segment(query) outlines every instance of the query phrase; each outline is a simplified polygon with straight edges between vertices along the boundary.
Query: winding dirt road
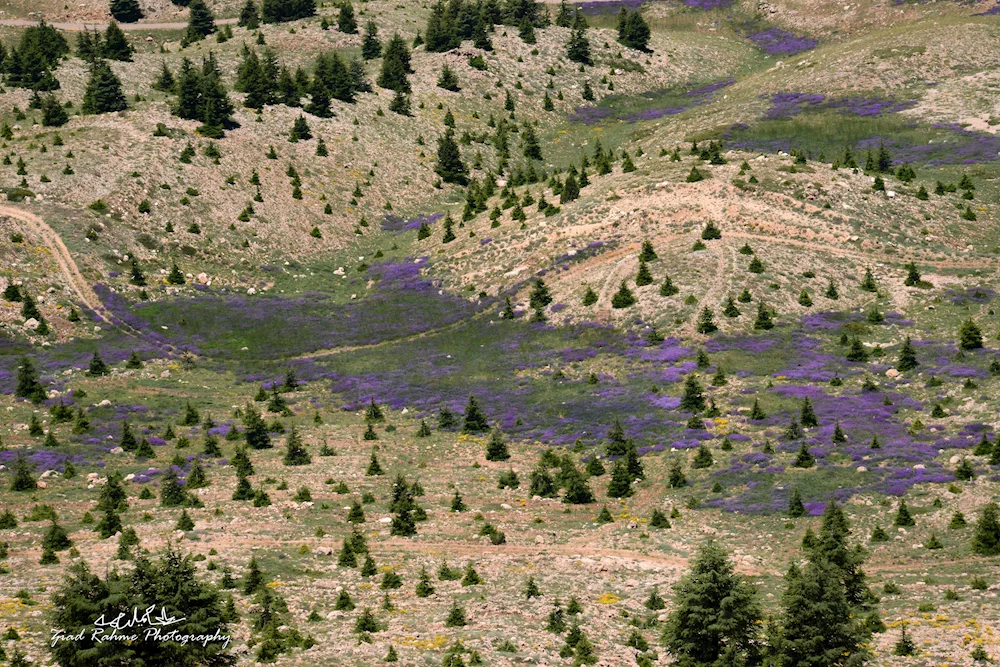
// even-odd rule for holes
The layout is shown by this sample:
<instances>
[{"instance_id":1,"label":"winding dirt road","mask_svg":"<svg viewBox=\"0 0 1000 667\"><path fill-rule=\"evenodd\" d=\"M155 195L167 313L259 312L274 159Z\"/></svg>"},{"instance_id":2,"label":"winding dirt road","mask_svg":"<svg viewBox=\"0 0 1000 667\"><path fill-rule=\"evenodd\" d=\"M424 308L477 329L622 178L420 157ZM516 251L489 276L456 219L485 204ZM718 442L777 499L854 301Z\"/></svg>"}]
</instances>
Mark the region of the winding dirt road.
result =
<instances>
[{"instance_id":1,"label":"winding dirt road","mask_svg":"<svg viewBox=\"0 0 1000 667\"><path fill-rule=\"evenodd\" d=\"M80 303L96 313L104 321L110 323L111 316L80 272L68 249L57 232L40 217L28 212L12 207L0 205L0 215L16 219L26 224L32 233L39 237L44 245L50 249L52 257L58 265L66 283L75 294Z\"/></svg>"}]
</instances>

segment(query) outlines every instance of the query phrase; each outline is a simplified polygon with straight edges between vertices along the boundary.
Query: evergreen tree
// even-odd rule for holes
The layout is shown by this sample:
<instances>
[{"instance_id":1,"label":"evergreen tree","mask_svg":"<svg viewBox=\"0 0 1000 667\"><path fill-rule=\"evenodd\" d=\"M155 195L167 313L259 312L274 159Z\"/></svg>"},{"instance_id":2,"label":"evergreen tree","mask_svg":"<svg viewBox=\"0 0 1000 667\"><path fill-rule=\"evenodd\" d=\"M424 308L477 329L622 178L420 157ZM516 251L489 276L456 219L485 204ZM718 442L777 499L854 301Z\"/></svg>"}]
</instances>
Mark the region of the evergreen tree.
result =
<instances>
[{"instance_id":1,"label":"evergreen tree","mask_svg":"<svg viewBox=\"0 0 1000 667\"><path fill-rule=\"evenodd\" d=\"M912 345L910 336L907 336L901 349L898 363L896 367L900 372L904 372L915 369L919 365L919 361L917 360L915 350Z\"/></svg>"},{"instance_id":2,"label":"evergreen tree","mask_svg":"<svg viewBox=\"0 0 1000 667\"><path fill-rule=\"evenodd\" d=\"M1000 555L1000 507L992 502L983 507L979 518L975 526L975 530L970 547L974 553L985 556L993 556Z\"/></svg>"},{"instance_id":3,"label":"evergreen tree","mask_svg":"<svg viewBox=\"0 0 1000 667\"><path fill-rule=\"evenodd\" d=\"M540 144L534 129L532 125L525 123L522 129L521 134L522 151L524 156L528 159L541 161L543 159Z\"/></svg>"},{"instance_id":4,"label":"evergreen tree","mask_svg":"<svg viewBox=\"0 0 1000 667\"><path fill-rule=\"evenodd\" d=\"M186 280L184 275L176 264L172 265L171 270L166 279L167 283L173 285L178 285L185 284Z\"/></svg>"},{"instance_id":5,"label":"evergreen tree","mask_svg":"<svg viewBox=\"0 0 1000 667\"><path fill-rule=\"evenodd\" d=\"M563 503L574 504L587 504L595 502L595 498L593 493L587 484L582 474L570 462L570 466L563 476L562 481L565 490L563 498Z\"/></svg>"},{"instance_id":6,"label":"evergreen tree","mask_svg":"<svg viewBox=\"0 0 1000 667\"><path fill-rule=\"evenodd\" d=\"M111 569L102 578L92 573L84 561L73 563L65 580L54 593L51 623L74 635L83 630L85 639L79 642L57 642L49 649L54 663L70 666L94 664L96 655L109 664L181 665L230 665L235 659L221 641L179 643L162 641L139 633L140 639L134 642L97 641L85 630L100 616L114 617L123 609L161 608L166 615L180 620L169 628L182 637L231 633L216 587L200 581L194 560L169 547L154 562L144 555L137 557L134 571L123 574Z\"/></svg>"},{"instance_id":7,"label":"evergreen tree","mask_svg":"<svg viewBox=\"0 0 1000 667\"><path fill-rule=\"evenodd\" d=\"M910 261L906 266L907 270L907 275L904 281L904 286L916 286L921 282L922 278L914 262Z\"/></svg>"},{"instance_id":8,"label":"evergreen tree","mask_svg":"<svg viewBox=\"0 0 1000 667\"><path fill-rule=\"evenodd\" d=\"M628 12L623 5L624 16L619 16L618 35L619 42L628 47L642 51L648 51L648 42L651 35L649 26L643 18L638 10Z\"/></svg>"},{"instance_id":9,"label":"evergreen tree","mask_svg":"<svg viewBox=\"0 0 1000 667\"><path fill-rule=\"evenodd\" d=\"M105 58L112 60L123 61L131 61L134 50L116 21L112 20L105 32L101 51L101 55Z\"/></svg>"},{"instance_id":10,"label":"evergreen tree","mask_svg":"<svg viewBox=\"0 0 1000 667\"><path fill-rule=\"evenodd\" d=\"M772 639L773 664L782 667L800 666L805 667L851 667L863 665L868 657L864 644L865 631L860 622L852 620L852 609L844 593L837 568L824 559L810 561L802 572L793 565L786 576L787 587L782 599L783 607L780 629Z\"/></svg>"},{"instance_id":11,"label":"evergreen tree","mask_svg":"<svg viewBox=\"0 0 1000 667\"><path fill-rule=\"evenodd\" d=\"M556 497L556 487L553 479L544 468L540 467L530 474L530 492L532 496L537 496L545 498Z\"/></svg>"},{"instance_id":12,"label":"evergreen tree","mask_svg":"<svg viewBox=\"0 0 1000 667\"><path fill-rule=\"evenodd\" d=\"M796 518L801 517L806 515L806 509L802 500L802 498L798 488L794 488L788 504L787 514L789 517Z\"/></svg>"},{"instance_id":13,"label":"evergreen tree","mask_svg":"<svg viewBox=\"0 0 1000 667\"><path fill-rule=\"evenodd\" d=\"M254 407L252 403L248 403L244 411L243 421L244 425L244 437L248 447L255 450L273 448L267 428L261 415Z\"/></svg>"},{"instance_id":14,"label":"evergreen tree","mask_svg":"<svg viewBox=\"0 0 1000 667\"><path fill-rule=\"evenodd\" d=\"M409 93L411 89L406 75L412 72L410 64L410 53L405 41L396 33L386 46L383 55L383 60L381 72L377 82L379 86L385 88L399 92Z\"/></svg>"},{"instance_id":15,"label":"evergreen tree","mask_svg":"<svg viewBox=\"0 0 1000 667\"><path fill-rule=\"evenodd\" d=\"M346 34L357 34L358 28L352 3L348 1L342 4L338 16L338 30Z\"/></svg>"},{"instance_id":16,"label":"evergreen tree","mask_svg":"<svg viewBox=\"0 0 1000 667\"><path fill-rule=\"evenodd\" d=\"M620 285L619 289L612 297L612 308L619 309L627 308L635 304L637 301L634 295L623 280Z\"/></svg>"},{"instance_id":17,"label":"evergreen tree","mask_svg":"<svg viewBox=\"0 0 1000 667\"><path fill-rule=\"evenodd\" d=\"M801 407L799 420L802 427L806 428L819 426L819 422L808 397L805 397Z\"/></svg>"},{"instance_id":18,"label":"evergreen tree","mask_svg":"<svg viewBox=\"0 0 1000 667\"><path fill-rule=\"evenodd\" d=\"M373 21L369 20L366 26L362 42L361 55L366 60L372 60L378 58L382 55L382 47L378 37L377 25Z\"/></svg>"},{"instance_id":19,"label":"evergreen tree","mask_svg":"<svg viewBox=\"0 0 1000 667\"><path fill-rule=\"evenodd\" d=\"M300 114L295 120L289 135L289 142L297 142L301 140L308 140L312 138L312 133L305 118Z\"/></svg>"},{"instance_id":20,"label":"evergreen tree","mask_svg":"<svg viewBox=\"0 0 1000 667\"><path fill-rule=\"evenodd\" d=\"M470 396L465 410L463 426L463 432L472 434L479 433L483 433L489 431L489 425L486 416L481 410L474 396Z\"/></svg>"},{"instance_id":21,"label":"evergreen tree","mask_svg":"<svg viewBox=\"0 0 1000 667\"><path fill-rule=\"evenodd\" d=\"M10 490L15 492L32 491L36 490L37 484L34 475L35 466L29 462L23 452L19 452L15 459L11 464L11 468L13 472L10 485Z\"/></svg>"},{"instance_id":22,"label":"evergreen tree","mask_svg":"<svg viewBox=\"0 0 1000 667\"><path fill-rule=\"evenodd\" d=\"M663 633L663 641L679 665L686 667L755 664L759 657L758 627L762 618L755 587L741 576L736 574L725 550L710 540L700 549L690 572L676 586L675 609L670 615Z\"/></svg>"},{"instance_id":23,"label":"evergreen tree","mask_svg":"<svg viewBox=\"0 0 1000 667\"><path fill-rule=\"evenodd\" d=\"M460 90L459 81L456 73L446 63L442 68L441 73L438 79L437 84L438 87L454 92L458 92Z\"/></svg>"},{"instance_id":24,"label":"evergreen tree","mask_svg":"<svg viewBox=\"0 0 1000 667\"><path fill-rule=\"evenodd\" d=\"M770 309L765 305L763 301L758 301L758 305L757 314L753 326L757 330L769 330L773 328L774 324Z\"/></svg>"},{"instance_id":25,"label":"evergreen tree","mask_svg":"<svg viewBox=\"0 0 1000 667\"><path fill-rule=\"evenodd\" d=\"M379 476L385 474L378 460L374 451L373 450L368 467L366 470L366 476Z\"/></svg>"},{"instance_id":26,"label":"evergreen tree","mask_svg":"<svg viewBox=\"0 0 1000 667\"><path fill-rule=\"evenodd\" d=\"M91 65L89 78L81 106L81 112L88 114L97 114L121 111L127 109L127 104L121 88L121 82L104 60L95 60Z\"/></svg>"},{"instance_id":27,"label":"evergreen tree","mask_svg":"<svg viewBox=\"0 0 1000 667\"><path fill-rule=\"evenodd\" d=\"M293 426L286 442L286 451L283 458L284 465L289 466L308 465L311 461L311 457L304 445L298 432L297 428Z\"/></svg>"},{"instance_id":28,"label":"evergreen tree","mask_svg":"<svg viewBox=\"0 0 1000 667\"><path fill-rule=\"evenodd\" d=\"M874 277L870 268L866 268L865 274L859 287L864 291L873 292L877 292L877 286Z\"/></svg>"},{"instance_id":29,"label":"evergreen tree","mask_svg":"<svg viewBox=\"0 0 1000 667\"><path fill-rule=\"evenodd\" d=\"M435 171L444 182L457 184L463 186L468 184L468 169L462 161L458 145L454 138L454 131L450 127L442 137L438 139L437 160Z\"/></svg>"},{"instance_id":30,"label":"evergreen tree","mask_svg":"<svg viewBox=\"0 0 1000 667\"><path fill-rule=\"evenodd\" d=\"M529 304L532 309L536 310L540 310L552 303L553 299L547 286L542 278L536 278L529 297Z\"/></svg>"},{"instance_id":31,"label":"evergreen tree","mask_svg":"<svg viewBox=\"0 0 1000 667\"><path fill-rule=\"evenodd\" d=\"M631 487L633 479L624 460L619 459L613 467L607 491L608 497L615 498L622 498L631 496L634 493Z\"/></svg>"},{"instance_id":32,"label":"evergreen tree","mask_svg":"<svg viewBox=\"0 0 1000 667\"><path fill-rule=\"evenodd\" d=\"M161 481L160 492L160 499L162 507L174 507L183 505L186 501L186 495L183 487L180 483L175 467L171 466L164 474Z\"/></svg>"},{"instance_id":33,"label":"evergreen tree","mask_svg":"<svg viewBox=\"0 0 1000 667\"><path fill-rule=\"evenodd\" d=\"M110 0L109 10L114 19L123 23L133 23L143 18L143 13L140 7L138 0Z\"/></svg>"},{"instance_id":34,"label":"evergreen tree","mask_svg":"<svg viewBox=\"0 0 1000 667\"><path fill-rule=\"evenodd\" d=\"M108 374L110 370L101 357L99 351L95 351L89 363L88 374L92 376L103 376Z\"/></svg>"},{"instance_id":35,"label":"evergreen tree","mask_svg":"<svg viewBox=\"0 0 1000 667\"><path fill-rule=\"evenodd\" d=\"M696 328L697 332L703 334L710 334L718 331L718 327L714 322L714 313L709 307L705 306L699 316Z\"/></svg>"},{"instance_id":36,"label":"evergreen tree","mask_svg":"<svg viewBox=\"0 0 1000 667\"><path fill-rule=\"evenodd\" d=\"M906 505L905 500L901 499L897 511L897 513L894 519L894 525L901 527L911 527L917 524L916 523L909 511Z\"/></svg>"},{"instance_id":37,"label":"evergreen tree","mask_svg":"<svg viewBox=\"0 0 1000 667\"><path fill-rule=\"evenodd\" d=\"M486 452L486 459L489 461L501 461L508 460L510 456L507 445L504 439L502 431L498 428L493 430L490 441L487 445Z\"/></svg>"},{"instance_id":38,"label":"evergreen tree","mask_svg":"<svg viewBox=\"0 0 1000 667\"><path fill-rule=\"evenodd\" d=\"M584 65L592 65L592 61L590 44L586 36L585 28L581 27L572 29L570 38L566 45L566 55L569 60Z\"/></svg>"},{"instance_id":39,"label":"evergreen tree","mask_svg":"<svg viewBox=\"0 0 1000 667\"><path fill-rule=\"evenodd\" d=\"M42 402L46 397L46 393L43 387L39 381L39 376L34 364L30 358L26 357L22 357L18 366L15 389L15 396L21 398L25 398L36 404Z\"/></svg>"},{"instance_id":40,"label":"evergreen tree","mask_svg":"<svg viewBox=\"0 0 1000 667\"><path fill-rule=\"evenodd\" d=\"M959 330L958 341L961 350L966 350L981 349L983 346L983 338L981 330L971 317L964 321Z\"/></svg>"},{"instance_id":41,"label":"evergreen tree","mask_svg":"<svg viewBox=\"0 0 1000 667\"><path fill-rule=\"evenodd\" d=\"M264 23L270 23L287 22L309 17L315 15L315 0L263 0L261 7L261 18Z\"/></svg>"},{"instance_id":42,"label":"evergreen tree","mask_svg":"<svg viewBox=\"0 0 1000 667\"><path fill-rule=\"evenodd\" d=\"M706 406L702 388L697 378L696 374L692 373L686 376L685 383L684 392L681 398L680 409L697 414L703 412Z\"/></svg>"},{"instance_id":43,"label":"evergreen tree","mask_svg":"<svg viewBox=\"0 0 1000 667\"><path fill-rule=\"evenodd\" d=\"M210 34L214 33L216 29L214 16L211 10L207 5L204 0L191 0L188 5L189 11L189 19L184 39L189 43L200 41Z\"/></svg>"},{"instance_id":44,"label":"evergreen tree","mask_svg":"<svg viewBox=\"0 0 1000 667\"><path fill-rule=\"evenodd\" d=\"M240 12L237 25L245 28L249 30L256 30L260 24L260 17L256 3L252 0L246 0Z\"/></svg>"}]
</instances>

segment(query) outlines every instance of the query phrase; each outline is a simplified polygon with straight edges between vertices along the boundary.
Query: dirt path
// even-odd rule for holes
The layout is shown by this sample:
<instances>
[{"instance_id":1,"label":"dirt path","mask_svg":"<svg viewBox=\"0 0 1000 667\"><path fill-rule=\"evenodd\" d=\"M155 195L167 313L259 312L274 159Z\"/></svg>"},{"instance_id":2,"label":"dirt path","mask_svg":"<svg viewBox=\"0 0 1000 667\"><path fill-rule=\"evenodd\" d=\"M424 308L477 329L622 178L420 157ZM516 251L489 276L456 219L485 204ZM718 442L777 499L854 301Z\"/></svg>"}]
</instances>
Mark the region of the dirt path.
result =
<instances>
[{"instance_id":1,"label":"dirt path","mask_svg":"<svg viewBox=\"0 0 1000 667\"><path fill-rule=\"evenodd\" d=\"M42 243L51 250L52 257L57 263L66 283L73 291L80 302L94 312L106 322L110 323L111 315L105 308L88 283L83 277L71 255L58 233L41 218L31 213L15 208L0 205L0 215L17 219L27 224L31 231L41 238Z\"/></svg>"},{"instance_id":2,"label":"dirt path","mask_svg":"<svg viewBox=\"0 0 1000 667\"><path fill-rule=\"evenodd\" d=\"M160 30L182 30L187 28L187 22L168 22L164 23L122 23L118 26L125 31ZM73 31L94 30L103 30L107 28L108 23L74 22L56 22L48 24L59 30ZM0 26L27 27L40 25L38 21L19 19L0 20ZM239 19L233 18L215 20L215 25L235 25Z\"/></svg>"},{"instance_id":3,"label":"dirt path","mask_svg":"<svg viewBox=\"0 0 1000 667\"><path fill-rule=\"evenodd\" d=\"M30 231L40 237L41 243L51 251L51 255L57 264L64 280L81 304L96 314L101 321L117 328L126 334L135 338L145 339L143 332L122 321L106 308L81 273L75 261L58 233L39 216L16 208L0 205L0 216L6 216L19 220L27 225ZM154 342L154 344L170 357L177 351L171 346Z\"/></svg>"}]
</instances>

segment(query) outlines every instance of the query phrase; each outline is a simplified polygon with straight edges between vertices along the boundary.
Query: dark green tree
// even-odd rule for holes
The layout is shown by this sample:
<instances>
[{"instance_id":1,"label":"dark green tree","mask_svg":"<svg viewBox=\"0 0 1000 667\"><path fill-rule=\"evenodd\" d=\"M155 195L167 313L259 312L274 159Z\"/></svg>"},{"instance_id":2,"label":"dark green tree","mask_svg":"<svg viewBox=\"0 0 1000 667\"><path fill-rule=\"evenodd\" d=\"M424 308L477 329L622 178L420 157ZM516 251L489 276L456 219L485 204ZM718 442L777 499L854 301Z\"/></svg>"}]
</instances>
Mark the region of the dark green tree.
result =
<instances>
[{"instance_id":1,"label":"dark green tree","mask_svg":"<svg viewBox=\"0 0 1000 667\"><path fill-rule=\"evenodd\" d=\"M434 170L444 182L457 184L463 186L468 184L468 169L462 161L458 145L454 138L454 131L450 128L438 139L437 160Z\"/></svg>"},{"instance_id":2,"label":"dark green tree","mask_svg":"<svg viewBox=\"0 0 1000 667\"><path fill-rule=\"evenodd\" d=\"M507 460L511 457L507 445L502 432L499 428L493 430L490 441L487 445L486 452L486 459L489 461L502 461Z\"/></svg>"},{"instance_id":3,"label":"dark green tree","mask_svg":"<svg viewBox=\"0 0 1000 667\"><path fill-rule=\"evenodd\" d=\"M109 10L114 19L123 23L133 23L143 18L143 13L140 7L138 0L110 0L109 6Z\"/></svg>"},{"instance_id":4,"label":"dark green tree","mask_svg":"<svg viewBox=\"0 0 1000 667\"><path fill-rule=\"evenodd\" d=\"M1000 555L1000 507L992 502L984 506L977 521L971 544L971 548L974 553L985 556L993 556Z\"/></svg>"},{"instance_id":5,"label":"dark green tree","mask_svg":"<svg viewBox=\"0 0 1000 667\"><path fill-rule=\"evenodd\" d=\"M91 63L90 74L81 106L81 112L88 114L97 114L121 111L127 109L127 103L121 87L121 82L104 60L96 60Z\"/></svg>"},{"instance_id":6,"label":"dark green tree","mask_svg":"<svg viewBox=\"0 0 1000 667\"><path fill-rule=\"evenodd\" d=\"M725 550L713 541L708 541L699 551L691 570L675 587L675 609L670 615L663 632L663 642L680 667L704 667L720 665L750 665L758 663L760 645L758 637L762 616L754 586L741 576L736 574Z\"/></svg>"},{"instance_id":7,"label":"dark green tree","mask_svg":"<svg viewBox=\"0 0 1000 667\"><path fill-rule=\"evenodd\" d=\"M358 28L352 3L348 1L343 3L338 14L337 21L339 31L348 34L357 34Z\"/></svg>"},{"instance_id":8,"label":"dark green tree","mask_svg":"<svg viewBox=\"0 0 1000 667\"><path fill-rule=\"evenodd\" d=\"M962 324L959 330L958 338L958 342L960 349L965 350L981 349L983 346L983 338L982 331L972 318L968 318Z\"/></svg>"},{"instance_id":9,"label":"dark green tree","mask_svg":"<svg viewBox=\"0 0 1000 667\"><path fill-rule=\"evenodd\" d=\"M786 576L787 586L782 598L783 610L779 628L771 639L772 660L776 667L859 667L865 664L868 656L864 647L865 631L860 622L852 618L852 608L845 595L838 569L825 559L810 560L803 572L793 565Z\"/></svg>"},{"instance_id":10,"label":"dark green tree","mask_svg":"<svg viewBox=\"0 0 1000 667\"><path fill-rule=\"evenodd\" d=\"M378 38L378 31L377 26L371 19L366 25L365 32L362 41L361 55L366 60L370 60L378 58L382 55L382 45Z\"/></svg>"},{"instance_id":11,"label":"dark green tree","mask_svg":"<svg viewBox=\"0 0 1000 667\"><path fill-rule=\"evenodd\" d=\"M199 41L203 39L208 35L214 33L216 29L214 16L211 10L207 5L204 0L191 0L188 5L189 11L189 19L184 38L186 42L191 43Z\"/></svg>"},{"instance_id":12,"label":"dark green tree","mask_svg":"<svg viewBox=\"0 0 1000 667\"><path fill-rule=\"evenodd\" d=\"M134 49L127 39L117 22L113 20L110 23L104 34L103 43L101 49L101 55L105 58L112 60L128 62L132 60Z\"/></svg>"},{"instance_id":13,"label":"dark green tree","mask_svg":"<svg viewBox=\"0 0 1000 667\"><path fill-rule=\"evenodd\" d=\"M680 409L694 413L700 413L704 411L706 406L702 387L695 374L692 373L686 376L685 383L684 392L681 398Z\"/></svg>"},{"instance_id":14,"label":"dark green tree","mask_svg":"<svg viewBox=\"0 0 1000 667\"><path fill-rule=\"evenodd\" d=\"M246 0L241 9L237 25L245 28L249 30L256 30L260 24L260 17L257 5L254 0Z\"/></svg>"},{"instance_id":15,"label":"dark green tree","mask_svg":"<svg viewBox=\"0 0 1000 667\"><path fill-rule=\"evenodd\" d=\"M465 409L463 425L463 432L472 434L483 433L489 431L489 426L487 418L480 408L477 401L471 394Z\"/></svg>"}]
</instances>

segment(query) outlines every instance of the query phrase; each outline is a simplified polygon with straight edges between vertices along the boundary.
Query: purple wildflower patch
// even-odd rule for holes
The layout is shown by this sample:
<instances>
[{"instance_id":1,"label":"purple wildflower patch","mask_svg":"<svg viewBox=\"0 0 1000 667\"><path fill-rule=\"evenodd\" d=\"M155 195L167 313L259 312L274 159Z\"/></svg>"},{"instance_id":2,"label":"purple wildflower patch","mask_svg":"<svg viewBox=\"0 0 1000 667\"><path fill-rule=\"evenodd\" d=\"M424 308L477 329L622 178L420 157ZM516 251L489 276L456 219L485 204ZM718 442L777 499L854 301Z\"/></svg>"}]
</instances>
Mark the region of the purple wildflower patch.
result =
<instances>
[{"instance_id":1,"label":"purple wildflower patch","mask_svg":"<svg viewBox=\"0 0 1000 667\"><path fill-rule=\"evenodd\" d=\"M775 27L771 27L766 29L747 33L746 37L765 53L775 56L789 56L813 49L817 46L818 40L810 37L797 35Z\"/></svg>"}]
</instances>

